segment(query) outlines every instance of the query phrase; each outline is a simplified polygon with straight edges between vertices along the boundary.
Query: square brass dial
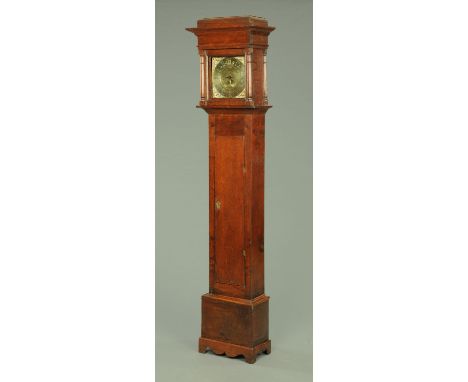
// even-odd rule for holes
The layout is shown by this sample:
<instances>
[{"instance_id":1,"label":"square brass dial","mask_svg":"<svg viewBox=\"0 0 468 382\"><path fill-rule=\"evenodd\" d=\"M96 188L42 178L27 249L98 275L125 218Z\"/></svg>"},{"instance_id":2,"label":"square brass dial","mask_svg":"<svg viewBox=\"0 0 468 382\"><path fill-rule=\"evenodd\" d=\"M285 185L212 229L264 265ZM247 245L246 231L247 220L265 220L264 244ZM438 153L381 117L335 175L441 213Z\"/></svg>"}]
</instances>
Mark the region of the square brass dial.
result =
<instances>
[{"instance_id":1,"label":"square brass dial","mask_svg":"<svg viewBox=\"0 0 468 382\"><path fill-rule=\"evenodd\" d=\"M246 83L245 56L229 56L227 57L211 57L211 68L212 98L246 98Z\"/></svg>"}]
</instances>

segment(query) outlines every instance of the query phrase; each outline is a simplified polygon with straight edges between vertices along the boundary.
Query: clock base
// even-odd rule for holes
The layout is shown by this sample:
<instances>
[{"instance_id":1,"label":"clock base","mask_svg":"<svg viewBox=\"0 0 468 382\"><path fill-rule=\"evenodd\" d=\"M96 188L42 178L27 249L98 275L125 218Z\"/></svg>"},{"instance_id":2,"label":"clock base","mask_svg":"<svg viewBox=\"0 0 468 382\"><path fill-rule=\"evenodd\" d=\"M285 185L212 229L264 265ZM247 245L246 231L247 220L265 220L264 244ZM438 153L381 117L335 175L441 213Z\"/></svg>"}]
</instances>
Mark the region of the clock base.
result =
<instances>
[{"instance_id":1,"label":"clock base","mask_svg":"<svg viewBox=\"0 0 468 382\"><path fill-rule=\"evenodd\" d=\"M245 357L247 362L251 363L255 362L256 355L261 352L270 353L270 341L268 337L268 317L269 297L263 294L253 299L246 299L208 293L202 296L202 328L199 346L201 352L205 352L207 347L211 349L218 354L226 353L230 357L241 355Z\"/></svg>"},{"instance_id":2,"label":"clock base","mask_svg":"<svg viewBox=\"0 0 468 382\"><path fill-rule=\"evenodd\" d=\"M266 341L253 347L248 347L215 340L200 337L199 342L199 353L205 353L209 349L214 353L218 355L224 354L229 357L234 357L242 355L247 363L252 364L256 362L257 355L263 352L270 355L271 349L271 341L269 340Z\"/></svg>"}]
</instances>

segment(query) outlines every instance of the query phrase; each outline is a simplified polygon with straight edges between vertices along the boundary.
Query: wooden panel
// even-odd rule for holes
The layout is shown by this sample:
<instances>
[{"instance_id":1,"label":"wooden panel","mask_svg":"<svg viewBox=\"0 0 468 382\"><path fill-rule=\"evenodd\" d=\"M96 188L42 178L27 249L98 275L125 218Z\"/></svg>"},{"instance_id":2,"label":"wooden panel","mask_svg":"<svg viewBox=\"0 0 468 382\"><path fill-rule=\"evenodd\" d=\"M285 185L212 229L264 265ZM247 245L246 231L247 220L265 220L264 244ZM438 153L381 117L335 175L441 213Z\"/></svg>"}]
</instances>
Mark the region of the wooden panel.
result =
<instances>
[{"instance_id":1,"label":"wooden panel","mask_svg":"<svg viewBox=\"0 0 468 382\"><path fill-rule=\"evenodd\" d=\"M245 288L245 267L244 232L244 136L237 136L228 135L215 137L215 163L214 174L215 208L215 279L217 283L227 284Z\"/></svg>"},{"instance_id":2,"label":"wooden panel","mask_svg":"<svg viewBox=\"0 0 468 382\"><path fill-rule=\"evenodd\" d=\"M264 101L264 71L263 73L264 67L264 50L259 49L255 49L253 53L253 63L254 61L253 70L253 84L254 92L253 97L256 103L261 105Z\"/></svg>"},{"instance_id":3,"label":"wooden panel","mask_svg":"<svg viewBox=\"0 0 468 382\"><path fill-rule=\"evenodd\" d=\"M269 298L263 295L254 300L230 298L218 295L206 294L202 296L202 337L252 347L268 340L268 312Z\"/></svg>"},{"instance_id":4,"label":"wooden panel","mask_svg":"<svg viewBox=\"0 0 468 382\"><path fill-rule=\"evenodd\" d=\"M264 115L255 115L252 130L252 224L252 237L251 260L252 275L251 296L254 297L264 293L264 166L265 142Z\"/></svg>"},{"instance_id":5,"label":"wooden panel","mask_svg":"<svg viewBox=\"0 0 468 382\"><path fill-rule=\"evenodd\" d=\"M268 339L269 335L269 318L268 320L269 312L269 308L268 299L266 301L260 304L256 305L252 312L253 318L252 320L253 344L257 345L263 342Z\"/></svg>"},{"instance_id":6,"label":"wooden panel","mask_svg":"<svg viewBox=\"0 0 468 382\"><path fill-rule=\"evenodd\" d=\"M202 301L202 337L249 346L253 346L252 331L250 329L252 326L252 310L251 306L234 303L220 299L207 297L203 296Z\"/></svg>"},{"instance_id":7,"label":"wooden panel","mask_svg":"<svg viewBox=\"0 0 468 382\"><path fill-rule=\"evenodd\" d=\"M215 195L214 188L215 184L214 180L215 150L215 135L216 115L212 113L209 117L209 240L209 288L210 292L214 292L215 276L215 235L214 231L215 203Z\"/></svg>"},{"instance_id":8,"label":"wooden panel","mask_svg":"<svg viewBox=\"0 0 468 382\"><path fill-rule=\"evenodd\" d=\"M232 16L228 17L224 17L210 18L201 19L197 21L197 28L225 28L240 27L244 26L249 27L253 26L258 27L268 27L268 23L266 19L256 16Z\"/></svg>"},{"instance_id":9,"label":"wooden panel","mask_svg":"<svg viewBox=\"0 0 468 382\"><path fill-rule=\"evenodd\" d=\"M234 33L220 33L217 31L203 31L198 34L198 46L205 49L216 48L221 46L227 48L241 48L248 44L250 35L247 30L241 30Z\"/></svg>"},{"instance_id":10,"label":"wooden panel","mask_svg":"<svg viewBox=\"0 0 468 382\"><path fill-rule=\"evenodd\" d=\"M219 115L216 120L215 133L217 137L223 135L234 135L243 136L246 124L246 116L242 115L235 115L237 114L230 115Z\"/></svg>"}]
</instances>

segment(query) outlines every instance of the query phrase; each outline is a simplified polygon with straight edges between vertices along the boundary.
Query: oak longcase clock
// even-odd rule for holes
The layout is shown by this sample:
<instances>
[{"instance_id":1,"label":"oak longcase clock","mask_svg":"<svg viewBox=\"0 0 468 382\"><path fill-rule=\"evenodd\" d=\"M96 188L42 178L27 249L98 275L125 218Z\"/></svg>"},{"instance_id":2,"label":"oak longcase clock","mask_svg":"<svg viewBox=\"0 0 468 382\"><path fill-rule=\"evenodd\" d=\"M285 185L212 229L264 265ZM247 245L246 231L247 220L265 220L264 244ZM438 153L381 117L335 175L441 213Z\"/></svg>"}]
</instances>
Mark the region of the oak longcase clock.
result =
<instances>
[{"instance_id":1,"label":"oak longcase clock","mask_svg":"<svg viewBox=\"0 0 468 382\"><path fill-rule=\"evenodd\" d=\"M264 185L265 113L269 109L266 82L266 56L269 33L274 30L265 19L253 16L213 18L198 20L196 28L186 28L197 36L200 61L200 101L198 106L208 113L209 127L209 293L202 296L202 325L198 351L205 352L209 349L218 354L225 354L231 357L243 355L248 363L254 363L258 353L270 353L271 347L268 331L268 311L269 297L264 294Z\"/></svg>"}]
</instances>

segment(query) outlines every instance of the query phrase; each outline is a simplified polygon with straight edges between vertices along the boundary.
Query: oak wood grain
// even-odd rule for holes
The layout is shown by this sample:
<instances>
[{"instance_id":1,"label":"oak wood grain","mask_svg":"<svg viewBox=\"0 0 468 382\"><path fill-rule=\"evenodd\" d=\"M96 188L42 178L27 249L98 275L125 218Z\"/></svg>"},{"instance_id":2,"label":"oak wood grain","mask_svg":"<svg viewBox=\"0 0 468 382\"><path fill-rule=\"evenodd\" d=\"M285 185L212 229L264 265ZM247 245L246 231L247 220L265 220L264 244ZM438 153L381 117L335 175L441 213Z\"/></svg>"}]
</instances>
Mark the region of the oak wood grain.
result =
<instances>
[{"instance_id":1,"label":"oak wood grain","mask_svg":"<svg viewBox=\"0 0 468 382\"><path fill-rule=\"evenodd\" d=\"M225 354L230 357L242 355L248 363L254 363L259 352L271 352L271 344L268 333L269 297L265 295L264 276L265 253L264 246L264 192L265 114L270 108L266 92L266 71L265 56L267 51L269 33L274 30L265 19L254 16L234 16L198 20L197 27L186 29L196 35L198 52L200 59L200 99L197 106L208 112L209 138L209 293L202 296L202 334L199 340L199 352L205 352L208 348L217 354ZM246 98L212 98L211 57L245 56Z\"/></svg>"}]
</instances>

